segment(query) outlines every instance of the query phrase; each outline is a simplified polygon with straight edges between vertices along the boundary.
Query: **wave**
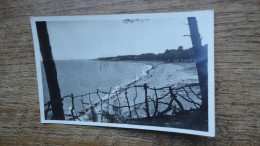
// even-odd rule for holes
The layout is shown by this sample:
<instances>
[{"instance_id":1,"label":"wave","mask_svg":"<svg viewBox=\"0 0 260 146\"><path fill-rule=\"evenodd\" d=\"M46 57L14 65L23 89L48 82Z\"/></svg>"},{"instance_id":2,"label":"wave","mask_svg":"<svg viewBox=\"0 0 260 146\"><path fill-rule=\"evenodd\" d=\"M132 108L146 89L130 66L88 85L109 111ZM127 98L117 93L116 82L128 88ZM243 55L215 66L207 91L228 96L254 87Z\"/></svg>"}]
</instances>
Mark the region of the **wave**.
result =
<instances>
[{"instance_id":1,"label":"wave","mask_svg":"<svg viewBox=\"0 0 260 146\"><path fill-rule=\"evenodd\" d=\"M151 65L145 65L143 69L141 74L140 75L136 75L136 78L133 80L129 82L124 83L120 85L116 84L110 92L110 93L114 93L118 92L116 93L121 94L124 90L129 88L132 85L145 78L149 77L149 72L153 69L155 68ZM102 97L102 100L105 100L114 96L116 96L112 94L110 95L106 95Z\"/></svg>"}]
</instances>

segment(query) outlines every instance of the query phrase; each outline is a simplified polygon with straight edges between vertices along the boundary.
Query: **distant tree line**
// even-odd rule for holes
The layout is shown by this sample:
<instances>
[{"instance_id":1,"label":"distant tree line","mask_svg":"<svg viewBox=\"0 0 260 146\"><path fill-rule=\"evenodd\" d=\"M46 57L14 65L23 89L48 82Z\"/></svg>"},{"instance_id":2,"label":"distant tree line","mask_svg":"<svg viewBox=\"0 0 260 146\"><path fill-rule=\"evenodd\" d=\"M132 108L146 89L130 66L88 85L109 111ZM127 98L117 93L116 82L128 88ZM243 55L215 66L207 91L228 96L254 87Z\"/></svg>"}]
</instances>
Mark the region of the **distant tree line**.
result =
<instances>
[{"instance_id":1,"label":"distant tree line","mask_svg":"<svg viewBox=\"0 0 260 146\"><path fill-rule=\"evenodd\" d=\"M193 61L193 48L185 49L185 51L181 45L177 50L175 49L166 49L164 53L155 54L153 53L147 53L139 55L128 55L112 57L107 57L97 58L100 60L107 60L112 61L110 60L117 61L157 61L172 62L189 61Z\"/></svg>"}]
</instances>

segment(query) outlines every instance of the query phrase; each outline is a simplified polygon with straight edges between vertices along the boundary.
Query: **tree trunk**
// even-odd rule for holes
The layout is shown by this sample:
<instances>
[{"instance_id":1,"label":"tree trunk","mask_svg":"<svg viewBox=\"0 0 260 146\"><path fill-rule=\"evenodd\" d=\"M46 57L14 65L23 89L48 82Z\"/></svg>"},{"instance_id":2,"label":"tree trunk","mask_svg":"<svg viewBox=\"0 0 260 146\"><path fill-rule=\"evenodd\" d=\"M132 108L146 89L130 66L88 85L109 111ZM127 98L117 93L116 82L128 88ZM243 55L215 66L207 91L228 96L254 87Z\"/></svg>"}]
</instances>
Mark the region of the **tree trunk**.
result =
<instances>
[{"instance_id":1,"label":"tree trunk","mask_svg":"<svg viewBox=\"0 0 260 146\"><path fill-rule=\"evenodd\" d=\"M201 39L198 28L197 22L195 17L188 17L188 22L190 31L190 35L192 42L194 54L194 59L196 63L197 70L199 81L202 97L202 104L201 109L206 110L208 109L208 69L207 65L208 59L208 49L207 45L203 46L201 44Z\"/></svg>"},{"instance_id":2,"label":"tree trunk","mask_svg":"<svg viewBox=\"0 0 260 146\"><path fill-rule=\"evenodd\" d=\"M52 109L53 116L52 119L55 120L62 120L66 119L64 117L63 105L57 78L57 73L55 65L52 54L51 45L50 47L49 37L47 29L47 26L45 21L41 21L43 22L36 22L37 31L38 35L39 42L41 54L42 55L43 63L46 75L47 83L49 91Z\"/></svg>"}]
</instances>

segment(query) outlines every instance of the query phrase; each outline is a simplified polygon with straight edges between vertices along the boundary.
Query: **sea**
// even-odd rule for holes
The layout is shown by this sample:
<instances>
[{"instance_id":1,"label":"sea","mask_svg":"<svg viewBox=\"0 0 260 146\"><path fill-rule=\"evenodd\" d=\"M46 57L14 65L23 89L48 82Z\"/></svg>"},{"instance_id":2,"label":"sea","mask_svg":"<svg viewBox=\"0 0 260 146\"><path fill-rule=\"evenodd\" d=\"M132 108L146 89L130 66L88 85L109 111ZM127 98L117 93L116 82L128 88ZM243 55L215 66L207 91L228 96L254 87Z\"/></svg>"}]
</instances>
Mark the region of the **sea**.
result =
<instances>
[{"instance_id":1,"label":"sea","mask_svg":"<svg viewBox=\"0 0 260 146\"><path fill-rule=\"evenodd\" d=\"M66 95L74 94L75 96L97 91L97 89L102 91L109 92L111 88L116 88L122 87L129 83L139 79L141 77L146 75L147 70L151 69L151 65L146 64L148 63L139 62L121 61L122 62L108 61L86 60L59 60L55 61L57 73L58 81L61 93L61 97L68 96ZM50 98L46 78L44 68L42 63L42 73L43 85L44 103L49 102Z\"/></svg>"}]
</instances>

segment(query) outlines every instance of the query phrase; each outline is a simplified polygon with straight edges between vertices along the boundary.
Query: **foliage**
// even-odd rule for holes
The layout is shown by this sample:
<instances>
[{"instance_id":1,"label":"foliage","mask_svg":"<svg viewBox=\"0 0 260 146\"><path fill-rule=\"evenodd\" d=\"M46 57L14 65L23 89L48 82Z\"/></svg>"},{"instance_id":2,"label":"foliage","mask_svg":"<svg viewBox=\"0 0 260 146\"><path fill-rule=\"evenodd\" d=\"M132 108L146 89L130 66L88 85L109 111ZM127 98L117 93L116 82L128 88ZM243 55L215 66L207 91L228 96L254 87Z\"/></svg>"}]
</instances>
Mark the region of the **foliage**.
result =
<instances>
[{"instance_id":1,"label":"foliage","mask_svg":"<svg viewBox=\"0 0 260 146\"><path fill-rule=\"evenodd\" d=\"M166 49L164 53L155 54L153 53L148 53L137 55L128 55L112 57L108 57L98 58L100 60L105 60L122 61L158 61L171 62L188 61L193 61L193 48L185 49L185 51L181 45L177 50L175 49Z\"/></svg>"}]
</instances>

